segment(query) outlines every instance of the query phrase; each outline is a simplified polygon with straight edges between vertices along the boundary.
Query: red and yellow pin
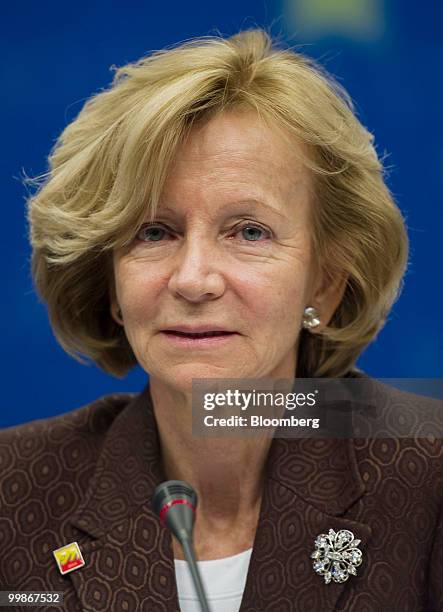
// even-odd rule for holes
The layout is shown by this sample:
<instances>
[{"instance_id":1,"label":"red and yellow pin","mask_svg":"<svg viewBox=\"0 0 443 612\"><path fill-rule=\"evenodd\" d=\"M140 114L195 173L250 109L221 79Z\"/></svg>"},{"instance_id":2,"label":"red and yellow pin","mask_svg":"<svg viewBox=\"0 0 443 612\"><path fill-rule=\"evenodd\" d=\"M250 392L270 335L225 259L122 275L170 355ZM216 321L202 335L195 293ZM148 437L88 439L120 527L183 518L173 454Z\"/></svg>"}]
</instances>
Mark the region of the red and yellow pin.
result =
<instances>
[{"instance_id":1,"label":"red and yellow pin","mask_svg":"<svg viewBox=\"0 0 443 612\"><path fill-rule=\"evenodd\" d=\"M61 574L63 575L84 566L85 562L84 560L77 542L73 542L53 551L54 556Z\"/></svg>"}]
</instances>

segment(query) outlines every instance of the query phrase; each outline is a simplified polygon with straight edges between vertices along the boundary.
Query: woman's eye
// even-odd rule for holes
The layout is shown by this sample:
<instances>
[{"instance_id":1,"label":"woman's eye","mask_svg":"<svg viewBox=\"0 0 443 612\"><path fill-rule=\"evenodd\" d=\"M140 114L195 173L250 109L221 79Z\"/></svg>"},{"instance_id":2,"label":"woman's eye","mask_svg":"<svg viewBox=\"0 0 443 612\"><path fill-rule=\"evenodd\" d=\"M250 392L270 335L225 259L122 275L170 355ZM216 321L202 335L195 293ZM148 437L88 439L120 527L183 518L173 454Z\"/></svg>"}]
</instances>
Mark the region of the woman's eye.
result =
<instances>
[{"instance_id":1,"label":"woman's eye","mask_svg":"<svg viewBox=\"0 0 443 612\"><path fill-rule=\"evenodd\" d=\"M243 238L248 241L259 241L263 236L269 237L270 232L261 227L249 224L243 226L237 229L237 233L242 231Z\"/></svg>"},{"instance_id":2,"label":"woman's eye","mask_svg":"<svg viewBox=\"0 0 443 612\"><path fill-rule=\"evenodd\" d=\"M157 242L163 240L165 233L168 233L168 230L163 227L156 225L146 225L141 228L136 235L137 239L146 242Z\"/></svg>"}]
</instances>

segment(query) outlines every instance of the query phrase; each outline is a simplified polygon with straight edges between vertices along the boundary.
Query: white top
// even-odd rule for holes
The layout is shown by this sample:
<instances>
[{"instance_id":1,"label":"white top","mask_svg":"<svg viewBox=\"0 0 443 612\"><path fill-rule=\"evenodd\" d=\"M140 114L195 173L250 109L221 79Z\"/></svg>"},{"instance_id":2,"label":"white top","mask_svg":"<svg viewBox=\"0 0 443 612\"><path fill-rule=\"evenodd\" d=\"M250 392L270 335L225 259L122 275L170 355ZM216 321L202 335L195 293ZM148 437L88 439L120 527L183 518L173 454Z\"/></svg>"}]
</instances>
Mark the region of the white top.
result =
<instances>
[{"instance_id":1,"label":"white top","mask_svg":"<svg viewBox=\"0 0 443 612\"><path fill-rule=\"evenodd\" d=\"M197 561L201 577L211 612L238 612L240 607L247 576L252 549L251 548L239 554L221 559ZM189 569L186 561L175 559L175 570L180 608L181 612L202 612L197 598Z\"/></svg>"}]
</instances>

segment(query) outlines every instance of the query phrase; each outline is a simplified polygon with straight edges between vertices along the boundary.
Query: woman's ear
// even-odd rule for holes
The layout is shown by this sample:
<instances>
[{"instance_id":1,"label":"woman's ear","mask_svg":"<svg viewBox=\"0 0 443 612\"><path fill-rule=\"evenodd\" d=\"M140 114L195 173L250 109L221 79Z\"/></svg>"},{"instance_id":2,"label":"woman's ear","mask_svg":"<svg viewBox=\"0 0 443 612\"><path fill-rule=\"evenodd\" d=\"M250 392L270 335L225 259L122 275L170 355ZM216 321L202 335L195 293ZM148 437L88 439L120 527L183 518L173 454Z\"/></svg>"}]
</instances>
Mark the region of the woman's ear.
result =
<instances>
[{"instance_id":1,"label":"woman's ear","mask_svg":"<svg viewBox=\"0 0 443 612\"><path fill-rule=\"evenodd\" d=\"M122 312L117 302L111 304L111 315L115 322L119 324L119 325L123 325L124 323L123 319Z\"/></svg>"},{"instance_id":2,"label":"woman's ear","mask_svg":"<svg viewBox=\"0 0 443 612\"><path fill-rule=\"evenodd\" d=\"M117 324L122 325L124 324L122 313L121 309L117 300L114 281L113 283L112 281L109 292L110 300L110 307L111 315L113 319Z\"/></svg>"},{"instance_id":3,"label":"woman's ear","mask_svg":"<svg viewBox=\"0 0 443 612\"><path fill-rule=\"evenodd\" d=\"M338 307L343 297L347 284L348 278L348 274L343 271L333 271L322 268L321 272L318 276L318 281L313 291L311 299L308 305L313 307L317 310L321 324L314 330L319 331L328 325L334 313Z\"/></svg>"}]
</instances>

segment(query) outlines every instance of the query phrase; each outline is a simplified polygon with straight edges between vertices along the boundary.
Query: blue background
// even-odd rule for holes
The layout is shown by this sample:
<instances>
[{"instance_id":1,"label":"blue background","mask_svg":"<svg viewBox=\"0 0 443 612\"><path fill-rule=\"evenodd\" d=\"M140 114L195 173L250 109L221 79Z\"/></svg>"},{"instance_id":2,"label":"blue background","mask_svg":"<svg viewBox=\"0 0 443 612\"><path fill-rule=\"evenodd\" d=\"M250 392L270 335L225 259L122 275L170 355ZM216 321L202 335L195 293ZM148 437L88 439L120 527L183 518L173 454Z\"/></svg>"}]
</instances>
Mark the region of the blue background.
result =
<instances>
[{"instance_id":1,"label":"blue background","mask_svg":"<svg viewBox=\"0 0 443 612\"><path fill-rule=\"evenodd\" d=\"M24 173L33 177L46 169L46 156L63 127L76 116L86 98L112 80L111 65L120 66L154 50L196 36L220 33L226 36L255 25L270 27L272 32L323 63L350 92L362 122L375 134L379 154L386 154L390 170L389 185L407 221L412 248L411 261L402 296L393 309L388 324L358 362L360 367L375 377L442 377L442 323L443 303L441 286L442 174L443 157L441 115L443 92L441 73L443 42L441 31L443 4L436 2L365 0L292 0L209 3L204 1L122 2L22 2L5 6L1 37L2 103L2 198L4 290L2 304L2 399L0 427L71 410L109 392L141 390L147 375L137 368L122 381L106 375L93 366L82 366L63 352L56 342L49 327L44 306L37 301L30 276L24 201L27 192L20 181Z\"/></svg>"}]
</instances>

